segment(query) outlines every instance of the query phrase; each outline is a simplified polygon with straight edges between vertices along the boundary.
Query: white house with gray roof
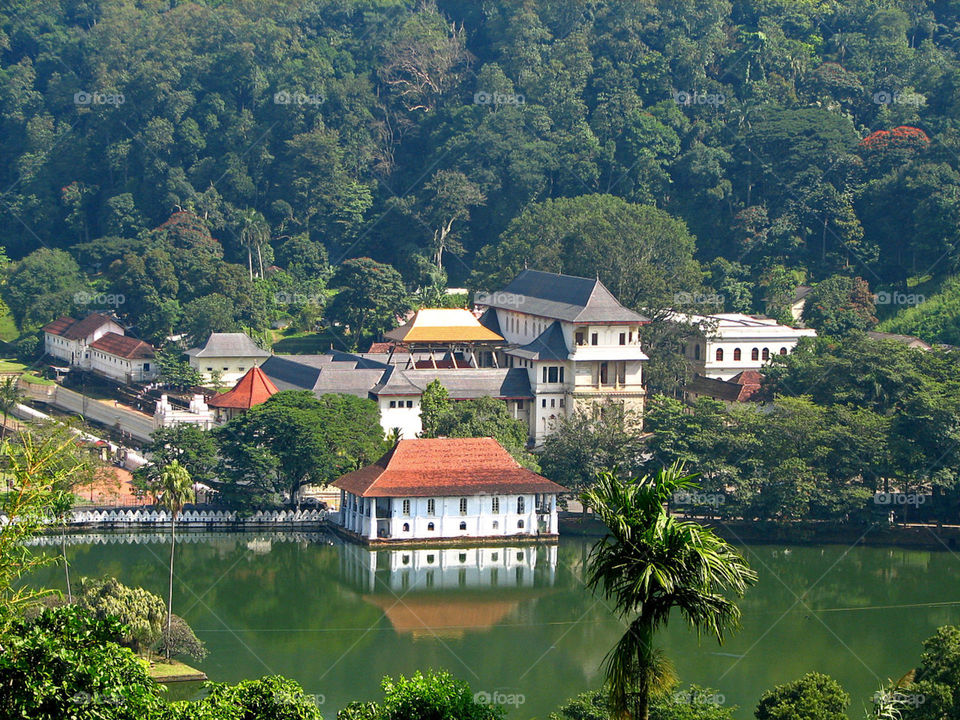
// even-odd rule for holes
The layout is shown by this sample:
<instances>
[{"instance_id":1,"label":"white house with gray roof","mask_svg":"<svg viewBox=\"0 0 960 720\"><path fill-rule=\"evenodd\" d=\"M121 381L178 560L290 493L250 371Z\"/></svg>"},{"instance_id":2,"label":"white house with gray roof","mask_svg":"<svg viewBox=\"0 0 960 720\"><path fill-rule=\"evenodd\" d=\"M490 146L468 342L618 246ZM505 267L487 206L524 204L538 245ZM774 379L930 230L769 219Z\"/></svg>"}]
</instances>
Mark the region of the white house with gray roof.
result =
<instances>
[{"instance_id":1,"label":"white house with gray roof","mask_svg":"<svg viewBox=\"0 0 960 720\"><path fill-rule=\"evenodd\" d=\"M190 365L200 372L206 383L211 382L213 373L219 372L224 385L233 385L252 367L260 365L271 356L270 352L261 348L245 333L212 333L204 345L187 351Z\"/></svg>"},{"instance_id":2,"label":"white house with gray roof","mask_svg":"<svg viewBox=\"0 0 960 720\"><path fill-rule=\"evenodd\" d=\"M531 436L537 445L549 434L559 418L572 413L579 407L607 401L618 402L642 415L645 395L642 385L642 363L648 359L641 347L640 329L649 319L623 306L599 280L524 269L504 290L476 295L476 305L485 311L480 322L505 338L500 365L526 370L534 402L529 414Z\"/></svg>"}]
</instances>

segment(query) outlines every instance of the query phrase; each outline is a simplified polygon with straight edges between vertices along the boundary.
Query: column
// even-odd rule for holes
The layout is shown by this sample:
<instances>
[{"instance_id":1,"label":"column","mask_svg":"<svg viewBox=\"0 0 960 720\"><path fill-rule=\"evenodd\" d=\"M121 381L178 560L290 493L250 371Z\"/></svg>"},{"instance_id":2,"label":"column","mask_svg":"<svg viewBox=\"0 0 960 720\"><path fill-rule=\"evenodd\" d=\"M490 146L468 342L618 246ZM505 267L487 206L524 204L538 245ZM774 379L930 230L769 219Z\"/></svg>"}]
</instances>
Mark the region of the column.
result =
<instances>
[{"instance_id":1,"label":"column","mask_svg":"<svg viewBox=\"0 0 960 720\"><path fill-rule=\"evenodd\" d=\"M366 498L370 506L370 526L368 536L369 539L373 540L377 539L377 528L376 501L376 497Z\"/></svg>"},{"instance_id":2,"label":"column","mask_svg":"<svg viewBox=\"0 0 960 720\"><path fill-rule=\"evenodd\" d=\"M548 525L548 532L551 534L558 534L557 495L555 494L550 496L550 517Z\"/></svg>"}]
</instances>

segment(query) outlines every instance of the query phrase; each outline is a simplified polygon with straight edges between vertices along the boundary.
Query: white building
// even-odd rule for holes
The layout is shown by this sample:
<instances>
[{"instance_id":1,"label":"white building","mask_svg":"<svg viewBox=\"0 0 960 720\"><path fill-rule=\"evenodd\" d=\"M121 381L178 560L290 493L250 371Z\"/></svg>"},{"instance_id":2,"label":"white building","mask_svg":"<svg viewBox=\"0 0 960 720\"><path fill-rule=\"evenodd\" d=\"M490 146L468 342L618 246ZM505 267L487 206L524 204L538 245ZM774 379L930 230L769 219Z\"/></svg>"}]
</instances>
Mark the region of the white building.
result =
<instances>
[{"instance_id":1,"label":"white building","mask_svg":"<svg viewBox=\"0 0 960 720\"><path fill-rule=\"evenodd\" d=\"M492 438L401 439L394 448L374 464L340 477L332 484L341 490L339 522L352 538L366 543L488 538L552 537L558 534L556 497L564 488L522 467Z\"/></svg>"},{"instance_id":2,"label":"white building","mask_svg":"<svg viewBox=\"0 0 960 720\"><path fill-rule=\"evenodd\" d=\"M235 384L252 367L258 366L271 356L270 352L260 348L246 333L212 333L203 347L193 348L187 351L190 365L201 373L205 383L210 383L215 372L219 372L221 381L227 385Z\"/></svg>"},{"instance_id":3,"label":"white building","mask_svg":"<svg viewBox=\"0 0 960 720\"><path fill-rule=\"evenodd\" d=\"M685 356L697 374L710 378L728 380L747 370L759 370L777 355L788 355L802 337L816 337L814 329L795 328L779 324L773 319L736 313L705 315L673 314L673 320L692 325L691 333L682 347Z\"/></svg>"},{"instance_id":4,"label":"white building","mask_svg":"<svg viewBox=\"0 0 960 720\"><path fill-rule=\"evenodd\" d=\"M99 313L92 313L81 320L65 316L43 327L45 353L53 357L64 361L71 366L88 370L92 367L89 346L107 333L124 334L124 328L111 318Z\"/></svg>"},{"instance_id":5,"label":"white building","mask_svg":"<svg viewBox=\"0 0 960 720\"><path fill-rule=\"evenodd\" d=\"M505 289L489 294L477 294L476 305L486 310L480 322L504 337L507 344L500 352L503 366L526 369L534 402L529 414L530 436L537 445L551 432L558 418L574 412L577 407L615 400L642 416L645 394L642 384L642 363L648 359L641 347L640 328L650 320L622 305L599 280L524 269Z\"/></svg>"},{"instance_id":6,"label":"white building","mask_svg":"<svg viewBox=\"0 0 960 720\"><path fill-rule=\"evenodd\" d=\"M150 382L160 374L153 346L141 340L112 332L107 332L89 344L89 369L94 372L126 384Z\"/></svg>"},{"instance_id":7,"label":"white building","mask_svg":"<svg viewBox=\"0 0 960 720\"><path fill-rule=\"evenodd\" d=\"M196 425L204 430L210 430L216 425L216 419L215 412L208 407L202 394L194 394L188 409L175 408L170 402L167 395L163 394L157 403L154 415L154 428L172 427L179 424L189 424Z\"/></svg>"}]
</instances>

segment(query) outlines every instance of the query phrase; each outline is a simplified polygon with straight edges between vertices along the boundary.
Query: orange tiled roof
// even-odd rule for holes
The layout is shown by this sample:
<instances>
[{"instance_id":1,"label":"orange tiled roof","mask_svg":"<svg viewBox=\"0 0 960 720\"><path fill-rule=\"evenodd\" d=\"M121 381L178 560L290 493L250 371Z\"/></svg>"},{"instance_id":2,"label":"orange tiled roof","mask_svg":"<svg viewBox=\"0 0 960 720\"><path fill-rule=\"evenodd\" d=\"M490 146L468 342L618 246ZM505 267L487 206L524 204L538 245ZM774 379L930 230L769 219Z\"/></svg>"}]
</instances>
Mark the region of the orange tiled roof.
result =
<instances>
[{"instance_id":1,"label":"orange tiled roof","mask_svg":"<svg viewBox=\"0 0 960 720\"><path fill-rule=\"evenodd\" d=\"M267 400L271 396L279 391L274 384L259 367L253 367L243 376L231 390L215 397L208 402L208 406L224 408L248 409Z\"/></svg>"},{"instance_id":2,"label":"orange tiled roof","mask_svg":"<svg viewBox=\"0 0 960 720\"><path fill-rule=\"evenodd\" d=\"M342 476L332 484L361 497L411 497L469 495L484 493L565 493L565 488L523 467L493 438L423 438L402 440L374 464Z\"/></svg>"},{"instance_id":3,"label":"orange tiled roof","mask_svg":"<svg viewBox=\"0 0 960 720\"><path fill-rule=\"evenodd\" d=\"M90 348L128 359L152 359L155 355L153 346L139 339L112 332L108 332L90 344Z\"/></svg>"}]
</instances>

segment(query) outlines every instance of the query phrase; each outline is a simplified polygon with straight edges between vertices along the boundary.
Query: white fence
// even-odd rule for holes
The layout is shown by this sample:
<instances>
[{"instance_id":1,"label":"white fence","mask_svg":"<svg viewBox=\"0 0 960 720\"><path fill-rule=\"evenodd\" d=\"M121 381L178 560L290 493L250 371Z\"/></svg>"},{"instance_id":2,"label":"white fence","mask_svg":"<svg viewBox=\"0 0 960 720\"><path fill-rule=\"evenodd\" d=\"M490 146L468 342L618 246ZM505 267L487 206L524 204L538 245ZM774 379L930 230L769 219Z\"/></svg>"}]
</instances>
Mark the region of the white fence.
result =
<instances>
[{"instance_id":1,"label":"white fence","mask_svg":"<svg viewBox=\"0 0 960 720\"><path fill-rule=\"evenodd\" d=\"M270 527L316 525L327 519L327 511L320 509L280 510L258 511L247 517L241 517L234 511L187 510L178 515L178 526L185 529L227 527L239 529L263 526ZM71 528L98 527L122 528L136 526L169 526L171 515L167 510L148 508L133 509L110 509L74 510L66 524ZM6 516L0 514L0 527L10 521ZM53 517L46 521L52 525L57 522Z\"/></svg>"},{"instance_id":2,"label":"white fence","mask_svg":"<svg viewBox=\"0 0 960 720\"><path fill-rule=\"evenodd\" d=\"M170 540L170 531L139 531L135 532L94 532L72 533L62 537L58 534L43 535L31 539L27 544L31 546L59 546L63 543L70 545L127 545L168 544ZM288 532L271 530L268 535L241 535L236 532L221 532L194 531L177 535L177 543L207 543L221 541L233 543L242 542L253 549L265 543L304 542L331 544L339 541L336 537L322 532Z\"/></svg>"}]
</instances>

